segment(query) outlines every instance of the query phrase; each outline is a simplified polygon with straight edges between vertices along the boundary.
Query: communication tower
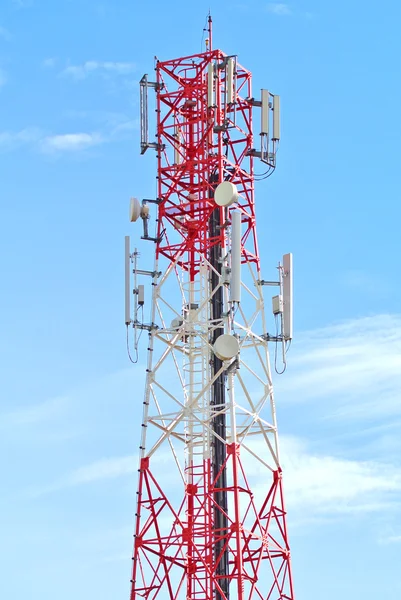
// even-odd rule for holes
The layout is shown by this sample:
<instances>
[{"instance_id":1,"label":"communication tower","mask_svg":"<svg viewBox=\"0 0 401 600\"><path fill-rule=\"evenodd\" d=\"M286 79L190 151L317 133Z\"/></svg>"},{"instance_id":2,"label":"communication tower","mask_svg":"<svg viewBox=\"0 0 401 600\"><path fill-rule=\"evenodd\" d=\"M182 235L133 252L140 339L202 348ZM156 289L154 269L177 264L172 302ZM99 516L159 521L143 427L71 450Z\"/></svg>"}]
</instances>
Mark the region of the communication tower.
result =
<instances>
[{"instance_id":1,"label":"communication tower","mask_svg":"<svg viewBox=\"0 0 401 600\"><path fill-rule=\"evenodd\" d=\"M126 240L126 313L127 337L132 328L134 349L138 352L138 337L143 333L148 336L146 374L139 453L139 477L136 504L131 600L294 600L270 361L268 346L273 344L276 368L278 350L285 369L285 353L292 336L292 255L286 254L278 267L276 282L262 279L257 241L254 195L255 182L270 175L276 167L276 154L280 136L279 97L264 89L256 99L251 89L251 73L240 65L236 57L212 48L212 23L209 15L206 50L196 55L165 61L156 60L154 80L144 75L140 83L141 115L141 153L154 149L157 159L157 191L154 199L131 199L130 218L141 229L141 255L154 253L154 263L150 269L139 269L139 251L131 252L129 236ZM277 286L277 295L273 297L274 332L269 333L265 313L264 290L268 286ZM148 117L153 101L156 112L156 137L150 142ZM253 114L260 112L259 136L253 140ZM264 163L263 175L254 175L254 161ZM149 233L151 220L155 220L155 233ZM151 299L145 300L146 288L151 289Z\"/></svg>"}]
</instances>

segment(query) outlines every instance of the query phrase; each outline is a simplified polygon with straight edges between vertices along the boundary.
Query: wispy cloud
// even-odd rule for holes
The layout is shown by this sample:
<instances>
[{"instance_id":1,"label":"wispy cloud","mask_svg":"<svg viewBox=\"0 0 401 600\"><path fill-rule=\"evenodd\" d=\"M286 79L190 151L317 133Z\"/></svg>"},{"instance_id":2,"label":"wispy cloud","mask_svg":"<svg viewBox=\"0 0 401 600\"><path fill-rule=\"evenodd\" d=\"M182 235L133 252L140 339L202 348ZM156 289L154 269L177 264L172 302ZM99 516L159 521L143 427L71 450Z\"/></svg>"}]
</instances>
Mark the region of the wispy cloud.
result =
<instances>
[{"instance_id":1,"label":"wispy cloud","mask_svg":"<svg viewBox=\"0 0 401 600\"><path fill-rule=\"evenodd\" d=\"M32 495L39 496L68 488L95 483L102 481L114 479L133 474L138 469L137 458L133 456L124 456L99 460L87 465L85 465L74 470L50 484L32 491Z\"/></svg>"},{"instance_id":2,"label":"wispy cloud","mask_svg":"<svg viewBox=\"0 0 401 600\"><path fill-rule=\"evenodd\" d=\"M126 136L139 128L139 119L131 119L129 115L122 113L107 111L91 110L93 111L69 111L65 113L65 116L73 120L81 120L95 128L103 127L108 132L103 135L103 137L109 139L117 137L118 138Z\"/></svg>"},{"instance_id":3,"label":"wispy cloud","mask_svg":"<svg viewBox=\"0 0 401 600\"><path fill-rule=\"evenodd\" d=\"M131 134L133 130L138 129L138 124L137 120L128 120L114 121L109 123L104 127L102 131L96 131L88 132L82 131L51 135L47 134L41 129L33 127L23 129L19 131L6 131L0 132L0 151L6 152L16 150L23 147L30 147L44 154L78 153L100 145L112 142L118 142Z\"/></svg>"},{"instance_id":4,"label":"wispy cloud","mask_svg":"<svg viewBox=\"0 0 401 600\"><path fill-rule=\"evenodd\" d=\"M364 514L378 511L385 508L388 512L396 510L401 502L401 469L391 464L372 461L358 461L311 451L306 440L296 437L282 436L281 442L285 492L288 509L297 522L301 516L307 514L309 518L316 519L320 518L327 519L344 517L350 514ZM266 484L261 484L267 472L257 462L246 457L245 462L247 474L256 496L263 496L266 492ZM262 455L262 448L255 445L252 449Z\"/></svg>"},{"instance_id":5,"label":"wispy cloud","mask_svg":"<svg viewBox=\"0 0 401 600\"><path fill-rule=\"evenodd\" d=\"M13 444L23 444L28 443L32 446L37 445L41 446L49 444L53 445L63 443L71 440L82 434L83 428L82 424L71 421L71 406L69 398L60 396L37 404L22 406L13 411L0 413L0 425L1 439L5 439Z\"/></svg>"},{"instance_id":6,"label":"wispy cloud","mask_svg":"<svg viewBox=\"0 0 401 600\"><path fill-rule=\"evenodd\" d=\"M267 11L273 14L280 16L288 16L292 15L292 11L288 4L284 3L271 3L267 4Z\"/></svg>"},{"instance_id":7,"label":"wispy cloud","mask_svg":"<svg viewBox=\"0 0 401 600\"><path fill-rule=\"evenodd\" d=\"M31 426L35 424L47 422L55 418L59 418L64 414L68 404L67 399L63 397L59 397L31 406L22 407L17 410L7 413L0 414L0 427L6 428L26 425Z\"/></svg>"},{"instance_id":8,"label":"wispy cloud","mask_svg":"<svg viewBox=\"0 0 401 600\"><path fill-rule=\"evenodd\" d=\"M50 153L75 152L83 151L91 147L99 145L105 141L104 137L99 133L86 133L82 132L52 135L46 135L43 131L38 128L33 127L14 132L8 131L0 132L0 149L7 151L15 150L23 146L28 147L30 146L44 153Z\"/></svg>"},{"instance_id":9,"label":"wispy cloud","mask_svg":"<svg viewBox=\"0 0 401 600\"><path fill-rule=\"evenodd\" d=\"M135 71L135 64L127 62L97 61L87 61L80 65L71 65L67 67L62 71L62 75L73 78L75 80L82 80L94 73L124 75L128 75Z\"/></svg>"},{"instance_id":10,"label":"wispy cloud","mask_svg":"<svg viewBox=\"0 0 401 600\"><path fill-rule=\"evenodd\" d=\"M306 512L310 518L337 518L351 514L364 514L384 509L390 511L397 508L400 501L401 485L401 470L390 464L371 461L357 461L311 452L306 441L300 438L284 436L282 440L282 460L287 504L295 519ZM130 476L137 470L137 458L133 455L99 460L75 469L49 485L35 491L33 495L41 495L69 488ZM266 493L265 470L245 453L243 460L249 481L253 488L257 502ZM153 458L153 468L163 477L166 472L169 454L165 451ZM170 472L164 483L168 489L174 479L174 473ZM257 449L253 443L253 451Z\"/></svg>"},{"instance_id":11,"label":"wispy cloud","mask_svg":"<svg viewBox=\"0 0 401 600\"><path fill-rule=\"evenodd\" d=\"M18 8L27 8L33 5L33 0L12 0L13 4Z\"/></svg>"},{"instance_id":12,"label":"wispy cloud","mask_svg":"<svg viewBox=\"0 0 401 600\"><path fill-rule=\"evenodd\" d=\"M57 58L55 57L51 57L44 59L42 62L42 67L50 69L55 67L57 63Z\"/></svg>"},{"instance_id":13,"label":"wispy cloud","mask_svg":"<svg viewBox=\"0 0 401 600\"><path fill-rule=\"evenodd\" d=\"M103 458L74 469L47 485L34 491L34 495L40 495L64 489L69 488L130 476L138 470L138 455L129 455L109 458ZM152 469L154 473L157 472L159 482L163 483L165 480L166 484L170 486L176 472L176 470L172 473L166 469L166 465L171 465L174 460L169 450L162 448L160 452L152 456Z\"/></svg>"},{"instance_id":14,"label":"wispy cloud","mask_svg":"<svg viewBox=\"0 0 401 600\"><path fill-rule=\"evenodd\" d=\"M393 536L384 537L380 539L380 542L383 544L394 544L401 543L401 535L391 535Z\"/></svg>"},{"instance_id":15,"label":"wispy cloud","mask_svg":"<svg viewBox=\"0 0 401 600\"><path fill-rule=\"evenodd\" d=\"M79 485L88 484L107 479L113 479L134 473L138 468L136 456L126 456L114 458L103 459L81 467L73 471L61 480L58 484L62 487L73 487Z\"/></svg>"},{"instance_id":16,"label":"wispy cloud","mask_svg":"<svg viewBox=\"0 0 401 600\"><path fill-rule=\"evenodd\" d=\"M344 272L341 277L340 283L350 288L354 291L358 291L365 294L369 294L371 296L388 296L391 291L391 287L389 281L385 279L379 274L374 274L364 271L356 269L352 269Z\"/></svg>"},{"instance_id":17,"label":"wispy cloud","mask_svg":"<svg viewBox=\"0 0 401 600\"><path fill-rule=\"evenodd\" d=\"M107 556L102 559L101 560L102 563L109 563L122 562L126 563L127 559L127 553L125 552L120 552L122 553ZM130 530L129 535L132 535L132 532Z\"/></svg>"},{"instance_id":18,"label":"wispy cloud","mask_svg":"<svg viewBox=\"0 0 401 600\"><path fill-rule=\"evenodd\" d=\"M139 126L139 121L138 119L134 119L132 120L128 120L120 123L114 127L111 133L114 136L121 134L124 134L129 133L133 131L138 130Z\"/></svg>"},{"instance_id":19,"label":"wispy cloud","mask_svg":"<svg viewBox=\"0 0 401 600\"><path fill-rule=\"evenodd\" d=\"M1 38L7 41L10 41L12 37L10 32L5 28L1 26L0 27L0 38Z\"/></svg>"},{"instance_id":20,"label":"wispy cloud","mask_svg":"<svg viewBox=\"0 0 401 600\"><path fill-rule=\"evenodd\" d=\"M81 151L100 144L104 141L100 133L73 133L48 136L43 139L41 143L41 147L43 151L48 153L63 152L72 152Z\"/></svg>"},{"instance_id":21,"label":"wispy cloud","mask_svg":"<svg viewBox=\"0 0 401 600\"><path fill-rule=\"evenodd\" d=\"M282 399L297 402L315 401L321 404L324 400L326 414L348 417L369 418L389 416L401 412L399 393L401 386L401 317L392 315L378 315L348 321L332 326L301 334L294 344L293 353L288 355L291 376L277 381L277 388Z\"/></svg>"},{"instance_id":22,"label":"wispy cloud","mask_svg":"<svg viewBox=\"0 0 401 600\"><path fill-rule=\"evenodd\" d=\"M31 145L39 141L43 134L39 129L34 127L30 127L14 132L10 131L6 131L0 132L0 150L6 151L13 150L17 148L22 146Z\"/></svg>"},{"instance_id":23,"label":"wispy cloud","mask_svg":"<svg viewBox=\"0 0 401 600\"><path fill-rule=\"evenodd\" d=\"M390 464L377 463L372 461L358 461L345 459L327 455L320 455L309 451L306 443L298 439L293 440L284 438L282 443L283 449L283 467L285 474L287 497L287 502L297 509L302 510L306 508L315 512L335 515L339 513L362 512L372 512L399 502L401 487L401 471L396 467Z\"/></svg>"},{"instance_id":24,"label":"wispy cloud","mask_svg":"<svg viewBox=\"0 0 401 600\"><path fill-rule=\"evenodd\" d=\"M5 72L4 70L0 68L0 88L4 86L7 81L7 77Z\"/></svg>"}]
</instances>

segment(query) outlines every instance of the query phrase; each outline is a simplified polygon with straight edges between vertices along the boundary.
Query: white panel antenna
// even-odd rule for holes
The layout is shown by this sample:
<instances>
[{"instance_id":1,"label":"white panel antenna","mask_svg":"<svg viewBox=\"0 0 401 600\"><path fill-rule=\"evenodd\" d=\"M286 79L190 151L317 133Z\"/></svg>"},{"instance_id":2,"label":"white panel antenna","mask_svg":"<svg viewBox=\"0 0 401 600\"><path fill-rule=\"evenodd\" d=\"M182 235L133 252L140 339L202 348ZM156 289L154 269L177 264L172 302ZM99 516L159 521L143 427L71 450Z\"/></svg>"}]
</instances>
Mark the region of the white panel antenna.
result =
<instances>
[{"instance_id":1,"label":"white panel antenna","mask_svg":"<svg viewBox=\"0 0 401 600\"><path fill-rule=\"evenodd\" d=\"M241 299L241 220L241 212L237 210L233 210L231 213L231 273L230 296L230 301L239 303Z\"/></svg>"},{"instance_id":2,"label":"white panel antenna","mask_svg":"<svg viewBox=\"0 0 401 600\"><path fill-rule=\"evenodd\" d=\"M175 125L175 133L174 135L176 142L174 146L174 162L177 166L178 165L182 162L182 157L180 152L181 142L181 133L179 125Z\"/></svg>"},{"instance_id":3,"label":"white panel antenna","mask_svg":"<svg viewBox=\"0 0 401 600\"><path fill-rule=\"evenodd\" d=\"M214 65L213 63L209 63L208 67L207 84L208 106L209 108L214 107L215 103L214 96Z\"/></svg>"},{"instance_id":4,"label":"white panel antenna","mask_svg":"<svg viewBox=\"0 0 401 600\"><path fill-rule=\"evenodd\" d=\"M270 95L268 90L262 89L261 92L261 134L269 135L269 101Z\"/></svg>"},{"instance_id":5,"label":"white panel antenna","mask_svg":"<svg viewBox=\"0 0 401 600\"><path fill-rule=\"evenodd\" d=\"M272 139L276 141L280 140L280 96L274 94L273 99L273 134Z\"/></svg>"},{"instance_id":6,"label":"white panel antenna","mask_svg":"<svg viewBox=\"0 0 401 600\"><path fill-rule=\"evenodd\" d=\"M235 104L234 86L235 64L235 58L227 58L226 77L227 100L227 104Z\"/></svg>"},{"instance_id":7,"label":"white panel antenna","mask_svg":"<svg viewBox=\"0 0 401 600\"><path fill-rule=\"evenodd\" d=\"M293 301L293 268L292 253L289 253L283 256L283 274L282 278L283 296L283 336L285 340L291 340L293 336L293 307L292 309Z\"/></svg>"},{"instance_id":8,"label":"white panel antenna","mask_svg":"<svg viewBox=\"0 0 401 600\"><path fill-rule=\"evenodd\" d=\"M131 323L130 310L130 297L131 291L130 286L131 266L130 243L130 237L125 235L125 323L127 326Z\"/></svg>"},{"instance_id":9,"label":"white panel antenna","mask_svg":"<svg viewBox=\"0 0 401 600\"><path fill-rule=\"evenodd\" d=\"M141 120L140 118L141 128L141 154L144 154L148 148L157 148L157 142L149 142L148 131L148 89L152 88L156 90L158 85L156 82L149 82L146 73L140 81L140 112Z\"/></svg>"}]
</instances>

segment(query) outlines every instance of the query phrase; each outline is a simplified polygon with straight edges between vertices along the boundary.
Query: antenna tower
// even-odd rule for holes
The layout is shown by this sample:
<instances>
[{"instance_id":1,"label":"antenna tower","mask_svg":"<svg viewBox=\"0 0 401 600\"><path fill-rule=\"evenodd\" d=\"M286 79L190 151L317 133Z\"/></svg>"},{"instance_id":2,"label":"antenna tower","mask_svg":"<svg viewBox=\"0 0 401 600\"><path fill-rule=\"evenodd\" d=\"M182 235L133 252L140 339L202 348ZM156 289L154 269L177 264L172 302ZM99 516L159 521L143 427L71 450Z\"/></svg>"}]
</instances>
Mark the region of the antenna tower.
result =
<instances>
[{"instance_id":1,"label":"antenna tower","mask_svg":"<svg viewBox=\"0 0 401 600\"><path fill-rule=\"evenodd\" d=\"M236 57L212 48L212 22L209 15L205 52L168 61L156 61L154 82L144 75L140 83L141 113L141 153L154 148L157 159L157 197L131 201L130 220L141 223L141 255L154 253L154 262L147 270L138 268L139 252L130 252L130 239L126 237L126 326L132 333L137 358L139 335L148 335L146 375L139 453L139 476L136 504L131 600L294 600L274 401L268 345L274 345L285 365L286 348L292 337L292 256L288 253L279 264L276 281L262 280L257 241L254 195L255 181L269 176L276 167L276 152L280 136L279 97L264 89L256 100L252 94L251 73L240 65ZM269 334L265 314L264 287L277 285L278 293L273 299L274 331ZM156 103L156 137L149 141L148 105ZM253 136L253 112L261 114L257 148ZM146 281L152 291L147 320L144 316ZM263 175L254 175L254 160L264 163ZM149 234L150 219L155 221L155 233ZM133 313L131 317L132 276L133 280Z\"/></svg>"}]
</instances>

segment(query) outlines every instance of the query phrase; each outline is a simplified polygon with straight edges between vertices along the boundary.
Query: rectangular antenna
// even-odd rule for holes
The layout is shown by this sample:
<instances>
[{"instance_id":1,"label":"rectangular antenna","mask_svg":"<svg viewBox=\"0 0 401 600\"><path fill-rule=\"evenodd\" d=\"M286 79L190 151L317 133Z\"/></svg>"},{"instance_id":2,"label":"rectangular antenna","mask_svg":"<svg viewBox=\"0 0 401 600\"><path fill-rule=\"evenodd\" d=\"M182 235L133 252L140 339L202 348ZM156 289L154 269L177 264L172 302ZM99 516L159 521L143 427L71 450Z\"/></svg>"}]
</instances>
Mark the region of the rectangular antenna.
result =
<instances>
[{"instance_id":1,"label":"rectangular antenna","mask_svg":"<svg viewBox=\"0 0 401 600\"><path fill-rule=\"evenodd\" d=\"M234 58L227 58L226 77L227 100L227 104L234 104L235 100L234 91L234 74L235 62Z\"/></svg>"},{"instance_id":2,"label":"rectangular antenna","mask_svg":"<svg viewBox=\"0 0 401 600\"><path fill-rule=\"evenodd\" d=\"M214 107L215 103L214 100L214 65L213 63L209 63L208 68L207 84L208 106L209 108Z\"/></svg>"},{"instance_id":3,"label":"rectangular antenna","mask_svg":"<svg viewBox=\"0 0 401 600\"><path fill-rule=\"evenodd\" d=\"M145 74L140 81L140 118L141 140L141 155L146 151L148 142L148 96L147 75Z\"/></svg>"},{"instance_id":4,"label":"rectangular antenna","mask_svg":"<svg viewBox=\"0 0 401 600\"><path fill-rule=\"evenodd\" d=\"M293 301L293 267L292 254L289 253L283 256L283 275L282 279L283 287L283 335L285 340L291 340L293 336L293 311L292 307Z\"/></svg>"},{"instance_id":5,"label":"rectangular antenna","mask_svg":"<svg viewBox=\"0 0 401 600\"><path fill-rule=\"evenodd\" d=\"M175 132L174 136L176 141L174 147L174 164L179 165L181 162L181 155L180 151L181 143L181 134L179 125L175 125Z\"/></svg>"},{"instance_id":6,"label":"rectangular antenna","mask_svg":"<svg viewBox=\"0 0 401 600\"><path fill-rule=\"evenodd\" d=\"M152 88L157 89L157 84L154 82L149 82L146 74L140 79L140 118L141 148L141 154L144 154L148 148L157 148L157 143L153 142L149 142L148 129L148 88Z\"/></svg>"},{"instance_id":7,"label":"rectangular antenna","mask_svg":"<svg viewBox=\"0 0 401 600\"><path fill-rule=\"evenodd\" d=\"M273 134L272 139L277 141L280 140L280 96L274 94L273 99Z\"/></svg>"},{"instance_id":8,"label":"rectangular antenna","mask_svg":"<svg viewBox=\"0 0 401 600\"><path fill-rule=\"evenodd\" d=\"M230 297L230 302L240 302L241 298L241 219L241 212L237 210L233 210L231 213L231 274Z\"/></svg>"},{"instance_id":9,"label":"rectangular antenna","mask_svg":"<svg viewBox=\"0 0 401 600\"><path fill-rule=\"evenodd\" d=\"M262 89L261 92L261 134L264 134L268 136L269 132L269 99L270 95L268 90Z\"/></svg>"},{"instance_id":10,"label":"rectangular antenna","mask_svg":"<svg viewBox=\"0 0 401 600\"><path fill-rule=\"evenodd\" d=\"M128 325L131 323L130 310L130 297L131 291L130 287L131 273L131 268L130 245L130 237L125 235L125 324Z\"/></svg>"},{"instance_id":11,"label":"rectangular antenna","mask_svg":"<svg viewBox=\"0 0 401 600\"><path fill-rule=\"evenodd\" d=\"M142 284L138 285L137 296L137 300L138 306L143 306L145 301L144 290L144 286L145 285Z\"/></svg>"}]
</instances>

